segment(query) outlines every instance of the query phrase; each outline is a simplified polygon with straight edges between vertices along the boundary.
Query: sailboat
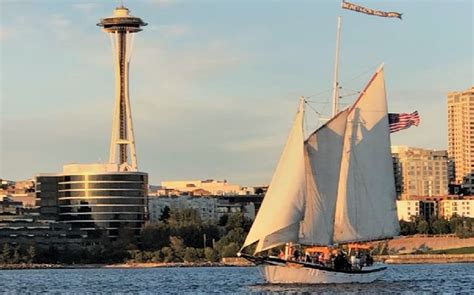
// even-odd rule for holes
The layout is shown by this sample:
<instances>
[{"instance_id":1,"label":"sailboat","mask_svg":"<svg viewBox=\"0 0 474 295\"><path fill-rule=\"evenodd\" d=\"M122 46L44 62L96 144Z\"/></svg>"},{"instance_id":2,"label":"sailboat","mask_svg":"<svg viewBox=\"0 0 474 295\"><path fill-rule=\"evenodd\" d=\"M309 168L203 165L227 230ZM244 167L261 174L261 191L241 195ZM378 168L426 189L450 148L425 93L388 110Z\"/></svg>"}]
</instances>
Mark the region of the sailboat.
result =
<instances>
[{"instance_id":1,"label":"sailboat","mask_svg":"<svg viewBox=\"0 0 474 295\"><path fill-rule=\"evenodd\" d=\"M381 263L359 269L340 269L304 261L293 261L285 258L262 255L267 250L290 243L305 245L333 246L387 239L399 234L399 225L396 212L396 195L390 146L390 137L383 63L377 70L354 103L349 107L337 113L323 125L305 138L303 125L305 108L305 99L301 98L295 119L282 154L263 202L241 250L238 254L258 265L266 281L270 283L366 283L374 281L382 275L387 267ZM245 254L241 251L251 245L256 245L254 255Z\"/></svg>"}]
</instances>

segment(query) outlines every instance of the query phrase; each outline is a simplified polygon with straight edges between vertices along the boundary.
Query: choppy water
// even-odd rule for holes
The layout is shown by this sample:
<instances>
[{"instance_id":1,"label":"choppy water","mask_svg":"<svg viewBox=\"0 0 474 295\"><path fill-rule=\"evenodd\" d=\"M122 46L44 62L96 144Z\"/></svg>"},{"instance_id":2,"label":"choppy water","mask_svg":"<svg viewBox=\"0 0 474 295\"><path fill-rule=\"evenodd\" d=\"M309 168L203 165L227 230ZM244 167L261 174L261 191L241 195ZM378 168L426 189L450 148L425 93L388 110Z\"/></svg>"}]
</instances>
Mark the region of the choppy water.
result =
<instances>
[{"instance_id":1,"label":"choppy water","mask_svg":"<svg viewBox=\"0 0 474 295\"><path fill-rule=\"evenodd\" d=\"M406 294L427 293L457 293L474 294L474 264L431 264L429 265L391 265L385 277L380 280L370 284L316 285L270 285L264 283L257 268L253 267L238 268L234 267L216 268L166 268L144 269L68 269L46 270L12 270L0 271L0 292L13 294L40 293L138 293L146 294L157 293L161 294L166 293L180 294L187 293L199 294L212 293L315 293L333 294L348 293L369 293L373 294L388 293L402 293Z\"/></svg>"}]
</instances>

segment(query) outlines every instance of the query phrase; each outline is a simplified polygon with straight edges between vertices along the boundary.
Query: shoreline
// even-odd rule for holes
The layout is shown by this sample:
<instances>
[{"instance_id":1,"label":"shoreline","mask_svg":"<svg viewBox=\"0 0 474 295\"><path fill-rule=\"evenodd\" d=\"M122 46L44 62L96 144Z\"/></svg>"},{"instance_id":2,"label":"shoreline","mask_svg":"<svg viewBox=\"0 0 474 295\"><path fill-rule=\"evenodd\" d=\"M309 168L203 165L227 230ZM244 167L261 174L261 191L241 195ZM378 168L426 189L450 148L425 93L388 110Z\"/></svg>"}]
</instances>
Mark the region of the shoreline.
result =
<instances>
[{"instance_id":1,"label":"shoreline","mask_svg":"<svg viewBox=\"0 0 474 295\"><path fill-rule=\"evenodd\" d=\"M185 262L159 263L149 262L145 263L127 262L129 263L105 264L76 264L29 264L25 263L21 264L0 264L0 270L24 270L47 269L127 269L163 268L178 268L201 267L251 267L255 264L247 263L210 262ZM387 264L435 264L458 263L474 263L474 254L407 254L403 255L384 255L374 256L375 260L383 262Z\"/></svg>"},{"instance_id":2,"label":"shoreline","mask_svg":"<svg viewBox=\"0 0 474 295\"><path fill-rule=\"evenodd\" d=\"M253 264L236 264L217 262L195 262L191 263L187 262L156 263L152 262L142 263L129 262L127 263L105 264L38 264L34 263L8 264L0 264L0 270L20 270L51 269L96 269L100 268L107 269L133 269L156 268L164 268L169 267L178 268L201 267L246 267L253 266Z\"/></svg>"},{"instance_id":3,"label":"shoreline","mask_svg":"<svg viewBox=\"0 0 474 295\"><path fill-rule=\"evenodd\" d=\"M404 254L400 255L389 255L373 256L377 261L381 261L387 264L436 264L459 263L474 263L474 254Z\"/></svg>"}]
</instances>

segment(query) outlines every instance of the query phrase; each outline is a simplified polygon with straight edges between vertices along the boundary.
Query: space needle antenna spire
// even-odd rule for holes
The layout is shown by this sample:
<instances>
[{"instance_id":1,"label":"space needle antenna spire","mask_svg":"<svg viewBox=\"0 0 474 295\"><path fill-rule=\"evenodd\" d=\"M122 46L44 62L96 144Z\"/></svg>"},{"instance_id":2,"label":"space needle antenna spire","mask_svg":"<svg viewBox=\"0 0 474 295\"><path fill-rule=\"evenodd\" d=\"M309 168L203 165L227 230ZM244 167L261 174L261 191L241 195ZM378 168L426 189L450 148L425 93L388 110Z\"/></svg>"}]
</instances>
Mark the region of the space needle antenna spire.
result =
<instances>
[{"instance_id":1,"label":"space needle antenna spire","mask_svg":"<svg viewBox=\"0 0 474 295\"><path fill-rule=\"evenodd\" d=\"M109 34L111 38L114 56L116 84L115 106L114 111L111 141L109 155L109 163L114 163L119 165L120 171L138 171L136 151L129 94L129 67L132 50L133 38L134 33L141 31L141 27L148 25L137 17L130 15L129 9L123 6L123 1L121 1L121 6L114 9L112 17L102 18L97 25L103 28L103 31Z\"/></svg>"}]
</instances>

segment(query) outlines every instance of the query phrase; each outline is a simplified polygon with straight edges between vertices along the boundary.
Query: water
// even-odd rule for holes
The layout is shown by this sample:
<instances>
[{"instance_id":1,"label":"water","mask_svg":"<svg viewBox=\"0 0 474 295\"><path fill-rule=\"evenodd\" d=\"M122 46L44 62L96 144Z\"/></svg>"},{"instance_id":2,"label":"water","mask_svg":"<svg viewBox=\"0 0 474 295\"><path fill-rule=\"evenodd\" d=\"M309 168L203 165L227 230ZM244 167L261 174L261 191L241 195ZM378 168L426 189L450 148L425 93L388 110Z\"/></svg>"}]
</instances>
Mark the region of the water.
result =
<instances>
[{"instance_id":1,"label":"water","mask_svg":"<svg viewBox=\"0 0 474 295\"><path fill-rule=\"evenodd\" d=\"M67 269L45 270L14 270L0 271L0 292L14 294L37 293L140 293L145 294L158 293L187 294L222 293L313 293L336 294L345 293L349 294L360 293L368 294L395 293L413 294L422 292L427 293L457 293L474 294L474 264L431 264L429 265L391 265L385 277L380 280L370 284L316 285L272 285L264 283L257 268L253 267L179 268L129 269Z\"/></svg>"}]
</instances>

